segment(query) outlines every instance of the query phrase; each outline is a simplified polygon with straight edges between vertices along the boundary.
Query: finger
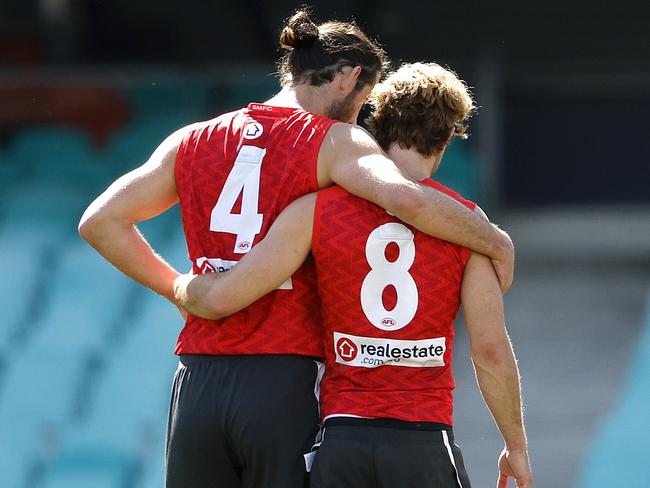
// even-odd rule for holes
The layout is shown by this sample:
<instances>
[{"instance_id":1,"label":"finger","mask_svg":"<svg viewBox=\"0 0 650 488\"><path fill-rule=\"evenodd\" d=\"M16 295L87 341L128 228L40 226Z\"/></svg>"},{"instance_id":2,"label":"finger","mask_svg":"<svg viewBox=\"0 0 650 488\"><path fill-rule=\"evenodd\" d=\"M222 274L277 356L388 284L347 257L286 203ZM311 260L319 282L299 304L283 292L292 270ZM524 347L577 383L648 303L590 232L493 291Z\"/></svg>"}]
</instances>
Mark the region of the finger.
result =
<instances>
[{"instance_id":1,"label":"finger","mask_svg":"<svg viewBox=\"0 0 650 488\"><path fill-rule=\"evenodd\" d=\"M519 488L530 488L532 485L532 480L529 478L517 478L515 479L516 483L516 487Z\"/></svg>"},{"instance_id":2,"label":"finger","mask_svg":"<svg viewBox=\"0 0 650 488\"><path fill-rule=\"evenodd\" d=\"M509 289L512 284L513 278L513 270L509 269L508 270L509 266L504 261L491 259L492 265L497 277L502 293L504 293Z\"/></svg>"},{"instance_id":3,"label":"finger","mask_svg":"<svg viewBox=\"0 0 650 488\"><path fill-rule=\"evenodd\" d=\"M499 283L501 291L504 295L508 290L512 283L512 275L506 270L500 266L496 266L495 269Z\"/></svg>"},{"instance_id":4,"label":"finger","mask_svg":"<svg viewBox=\"0 0 650 488\"><path fill-rule=\"evenodd\" d=\"M501 472L498 479L497 488L507 488L508 482L508 476L502 473Z\"/></svg>"}]
</instances>

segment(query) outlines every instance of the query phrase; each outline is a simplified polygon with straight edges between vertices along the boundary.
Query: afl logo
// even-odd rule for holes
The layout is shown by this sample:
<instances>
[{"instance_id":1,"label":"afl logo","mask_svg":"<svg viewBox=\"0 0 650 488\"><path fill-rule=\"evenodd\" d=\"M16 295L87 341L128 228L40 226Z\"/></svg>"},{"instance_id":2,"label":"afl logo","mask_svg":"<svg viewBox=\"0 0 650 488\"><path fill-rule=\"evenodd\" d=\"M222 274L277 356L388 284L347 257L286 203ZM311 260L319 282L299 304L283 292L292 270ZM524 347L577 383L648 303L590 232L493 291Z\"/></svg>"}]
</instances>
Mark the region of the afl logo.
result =
<instances>
[{"instance_id":1,"label":"afl logo","mask_svg":"<svg viewBox=\"0 0 650 488\"><path fill-rule=\"evenodd\" d=\"M353 360L357 357L358 351L356 344L347 338L343 337L338 340L336 344L336 350L338 354L343 360L348 362Z\"/></svg>"},{"instance_id":2,"label":"afl logo","mask_svg":"<svg viewBox=\"0 0 650 488\"><path fill-rule=\"evenodd\" d=\"M237 245L238 249L243 250L249 250L250 248L250 242L246 241L242 241Z\"/></svg>"},{"instance_id":3,"label":"afl logo","mask_svg":"<svg viewBox=\"0 0 650 488\"><path fill-rule=\"evenodd\" d=\"M396 321L393 319L389 317L387 317L382 319L381 320L381 325L385 327L395 327L396 325Z\"/></svg>"},{"instance_id":4,"label":"afl logo","mask_svg":"<svg viewBox=\"0 0 650 488\"><path fill-rule=\"evenodd\" d=\"M263 132L263 127L260 123L256 122L251 122L245 126L243 133L243 138L250 140L255 139L261 136Z\"/></svg>"}]
</instances>

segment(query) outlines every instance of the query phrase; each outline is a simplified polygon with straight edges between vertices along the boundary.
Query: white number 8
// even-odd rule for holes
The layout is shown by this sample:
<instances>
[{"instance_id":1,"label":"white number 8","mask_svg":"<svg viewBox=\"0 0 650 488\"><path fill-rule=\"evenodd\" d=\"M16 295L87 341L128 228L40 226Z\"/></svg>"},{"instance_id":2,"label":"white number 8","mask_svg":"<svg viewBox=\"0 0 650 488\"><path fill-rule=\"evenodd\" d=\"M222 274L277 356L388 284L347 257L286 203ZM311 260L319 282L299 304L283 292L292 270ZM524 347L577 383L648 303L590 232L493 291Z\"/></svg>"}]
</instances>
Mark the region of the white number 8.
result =
<instances>
[{"instance_id":1,"label":"white number 8","mask_svg":"<svg viewBox=\"0 0 650 488\"><path fill-rule=\"evenodd\" d=\"M398 330L408 325L414 317L418 307L418 293L417 286L409 271L415 259L415 252L414 235L407 227L399 223L387 223L378 227L369 235L366 245L366 257L371 270L362 283L360 300L362 308L369 321L376 327L383 330ZM385 288L392 284L397 292L397 302L393 310L387 311L383 304L382 295ZM385 252L386 248L391 242L399 246L399 255L396 261L391 262L386 259Z\"/></svg>"}]
</instances>

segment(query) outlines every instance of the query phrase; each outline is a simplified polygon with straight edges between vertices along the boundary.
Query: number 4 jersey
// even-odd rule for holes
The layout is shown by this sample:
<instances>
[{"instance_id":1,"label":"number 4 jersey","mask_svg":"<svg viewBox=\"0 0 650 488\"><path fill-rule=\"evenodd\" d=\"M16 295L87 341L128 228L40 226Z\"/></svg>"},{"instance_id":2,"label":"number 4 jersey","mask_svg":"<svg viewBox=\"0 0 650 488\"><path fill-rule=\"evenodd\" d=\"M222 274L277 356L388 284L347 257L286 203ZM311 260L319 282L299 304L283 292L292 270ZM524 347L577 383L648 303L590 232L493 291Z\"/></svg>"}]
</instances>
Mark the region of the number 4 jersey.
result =
<instances>
[{"instance_id":1,"label":"number 4 jersey","mask_svg":"<svg viewBox=\"0 0 650 488\"><path fill-rule=\"evenodd\" d=\"M184 229L194 273L226 272L264 236L279 213L295 199L307 193L318 190L317 173L317 159L322 140L334 121L299 109L274 107L260 104L250 104L247 108L221 116L198 126L185 137L178 150L175 171ZM310 259L282 286L242 311L220 321L205 320L191 315L177 341L176 354L240 355L245 354L294 354L322 358L321 326L313 263Z\"/></svg>"},{"instance_id":2,"label":"number 4 jersey","mask_svg":"<svg viewBox=\"0 0 650 488\"><path fill-rule=\"evenodd\" d=\"M323 418L346 416L452 424L452 391L455 387L451 369L454 320L459 309L461 283L469 252L466 248L428 236L401 222L376 205L358 198L336 186L318 193L314 221L312 250L315 261L324 322L326 370L321 387L321 414ZM451 196L472 209L476 206L442 185L428 180L423 183Z\"/></svg>"}]
</instances>

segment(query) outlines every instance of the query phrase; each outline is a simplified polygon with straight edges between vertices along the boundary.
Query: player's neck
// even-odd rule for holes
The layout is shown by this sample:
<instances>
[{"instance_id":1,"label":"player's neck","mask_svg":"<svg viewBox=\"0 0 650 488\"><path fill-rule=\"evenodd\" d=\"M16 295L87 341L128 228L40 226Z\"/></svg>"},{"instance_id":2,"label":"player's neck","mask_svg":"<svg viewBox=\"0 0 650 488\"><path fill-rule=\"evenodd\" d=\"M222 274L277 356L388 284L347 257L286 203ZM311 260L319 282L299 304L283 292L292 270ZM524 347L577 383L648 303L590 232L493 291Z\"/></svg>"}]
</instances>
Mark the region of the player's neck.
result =
<instances>
[{"instance_id":1,"label":"player's neck","mask_svg":"<svg viewBox=\"0 0 650 488\"><path fill-rule=\"evenodd\" d=\"M430 178L438 168L445 150L441 151L427 158L413 148L406 149L401 147L396 143L392 143L387 152L388 155L405 174L414 180L419 181Z\"/></svg>"},{"instance_id":2,"label":"player's neck","mask_svg":"<svg viewBox=\"0 0 650 488\"><path fill-rule=\"evenodd\" d=\"M327 101L328 99L321 90L317 87L302 85L285 87L277 94L265 103L269 105L285 107L293 107L300 108L319 115L326 115L327 109L329 105Z\"/></svg>"}]
</instances>

